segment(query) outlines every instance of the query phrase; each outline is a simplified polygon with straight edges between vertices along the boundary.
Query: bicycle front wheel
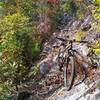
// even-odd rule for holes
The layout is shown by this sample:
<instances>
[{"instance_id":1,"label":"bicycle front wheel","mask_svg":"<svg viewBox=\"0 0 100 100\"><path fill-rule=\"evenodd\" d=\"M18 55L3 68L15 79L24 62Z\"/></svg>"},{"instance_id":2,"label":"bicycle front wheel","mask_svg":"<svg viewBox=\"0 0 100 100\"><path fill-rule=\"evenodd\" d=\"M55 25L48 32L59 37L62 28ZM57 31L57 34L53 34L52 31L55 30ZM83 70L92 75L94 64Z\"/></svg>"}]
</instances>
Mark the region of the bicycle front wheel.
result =
<instances>
[{"instance_id":1,"label":"bicycle front wheel","mask_svg":"<svg viewBox=\"0 0 100 100\"><path fill-rule=\"evenodd\" d=\"M65 67L63 68L65 68L64 71L64 84L67 90L70 90L72 88L74 81L75 70L74 57L70 56L67 58L67 63Z\"/></svg>"}]
</instances>

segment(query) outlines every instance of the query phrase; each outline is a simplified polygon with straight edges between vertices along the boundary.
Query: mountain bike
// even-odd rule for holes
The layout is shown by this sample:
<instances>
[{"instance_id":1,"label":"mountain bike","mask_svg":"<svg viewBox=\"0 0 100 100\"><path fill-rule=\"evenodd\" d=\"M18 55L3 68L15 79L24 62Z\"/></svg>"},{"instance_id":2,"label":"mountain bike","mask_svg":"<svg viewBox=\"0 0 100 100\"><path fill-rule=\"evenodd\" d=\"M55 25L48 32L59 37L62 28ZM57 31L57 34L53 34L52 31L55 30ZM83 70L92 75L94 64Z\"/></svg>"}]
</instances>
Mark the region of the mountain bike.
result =
<instances>
[{"instance_id":1,"label":"mountain bike","mask_svg":"<svg viewBox=\"0 0 100 100\"><path fill-rule=\"evenodd\" d=\"M62 46L63 44L64 48L61 52L61 48L59 51L58 56L57 60L58 58L58 64L60 68L59 69L61 72L63 69L64 73L64 84L67 90L70 90L74 84L75 80L76 77L79 72L82 76L83 74L83 79L82 77L81 81L78 82L74 85L77 85L85 80L87 76L87 70L86 66L92 67L94 65L91 63L92 62L88 60L81 55L77 50L73 49L73 44L76 43L85 43L89 44L88 43L87 41L80 41L65 39L67 40L57 37L56 38L62 41ZM85 63L85 67L84 65Z\"/></svg>"}]
</instances>

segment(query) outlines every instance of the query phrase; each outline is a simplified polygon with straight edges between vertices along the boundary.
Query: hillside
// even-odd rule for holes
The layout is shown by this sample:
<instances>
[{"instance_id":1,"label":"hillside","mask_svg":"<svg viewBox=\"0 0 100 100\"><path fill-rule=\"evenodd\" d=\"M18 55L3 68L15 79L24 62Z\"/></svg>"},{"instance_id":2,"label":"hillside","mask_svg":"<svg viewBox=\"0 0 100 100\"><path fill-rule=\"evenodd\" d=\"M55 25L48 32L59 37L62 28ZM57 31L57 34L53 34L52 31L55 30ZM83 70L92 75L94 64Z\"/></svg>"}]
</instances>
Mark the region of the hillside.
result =
<instances>
[{"instance_id":1,"label":"hillside","mask_svg":"<svg viewBox=\"0 0 100 100\"><path fill-rule=\"evenodd\" d=\"M40 96L37 98L40 100L44 99L46 96L46 100L90 100L94 99L95 100L99 100L100 96L99 98L100 91L99 88L100 80L99 82L100 76L100 72L99 67L96 69L92 69L90 73L91 76L90 76L81 84L77 86L74 86L71 91L67 91L65 87L63 87L63 73L59 72L59 66L57 66L57 59L56 59L58 54L59 48L61 41L54 38L57 36L66 39L66 38L69 34L69 38L75 38L75 37L77 34L77 32L80 32L81 28L84 27L84 23L86 28L87 23L88 24L93 24L93 21L90 15L83 19L85 20L83 22L79 21L74 21L67 29L67 26L62 30L59 32L55 32L52 36L48 43L47 42L44 48L43 52L47 53L45 58L40 62L40 66L42 62L47 62L46 68L47 67L49 67L45 70L47 70L47 73L45 79L40 82L41 86L43 83L43 87L42 85L41 89L48 88L45 91L47 92L42 92L45 90L41 90L41 96L40 93L40 88L38 92L37 91L37 96L39 91L39 93ZM99 35L94 27L92 27L85 31L86 33L86 37L85 35L84 40L91 41L89 42L94 42L96 37L96 40L98 40L97 36L99 36ZM83 45L83 49L81 49L86 51L87 48L82 44L79 46ZM55 46L58 45L58 48L53 48L53 46ZM77 30L77 26L79 26L78 28ZM100 66L100 62L99 60L99 64ZM51 72L48 73L48 71L49 71ZM48 50L49 47L49 52ZM92 30L92 34L91 32Z\"/></svg>"},{"instance_id":2,"label":"hillside","mask_svg":"<svg viewBox=\"0 0 100 100\"><path fill-rule=\"evenodd\" d=\"M27 0L0 0L0 77L0 100L99 100L100 98L100 0L36 0ZM72 86L68 91L65 85L67 84L66 79L67 77L67 82L72 76ZM69 68L65 72L66 68ZM69 44L73 43L73 45ZM69 47L66 49L64 48ZM65 76L66 73L66 78Z\"/></svg>"}]
</instances>

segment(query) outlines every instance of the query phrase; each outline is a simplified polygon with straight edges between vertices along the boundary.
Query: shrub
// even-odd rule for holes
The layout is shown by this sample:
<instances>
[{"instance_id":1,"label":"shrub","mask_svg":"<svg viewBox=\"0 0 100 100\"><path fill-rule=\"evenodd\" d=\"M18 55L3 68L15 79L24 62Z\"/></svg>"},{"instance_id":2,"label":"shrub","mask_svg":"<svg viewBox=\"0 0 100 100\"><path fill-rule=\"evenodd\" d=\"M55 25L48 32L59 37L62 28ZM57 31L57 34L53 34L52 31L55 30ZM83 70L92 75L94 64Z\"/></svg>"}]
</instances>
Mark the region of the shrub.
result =
<instances>
[{"instance_id":1,"label":"shrub","mask_svg":"<svg viewBox=\"0 0 100 100\"><path fill-rule=\"evenodd\" d=\"M77 6L75 2L72 0L68 0L66 3L62 4L62 7L63 11L68 13L72 16L76 17L77 10Z\"/></svg>"},{"instance_id":2,"label":"shrub","mask_svg":"<svg viewBox=\"0 0 100 100\"><path fill-rule=\"evenodd\" d=\"M28 18L24 16L19 14L20 13L16 13L16 14L9 15L4 17L0 19L0 52L0 82L5 82L11 86L11 85L14 86L19 84L28 78L29 71L28 69L33 66L33 60L35 61L39 54L40 50L40 43L34 36L32 36L33 30L32 32L32 27L30 27L29 20ZM33 38L33 37L34 37L34 41Z\"/></svg>"},{"instance_id":3,"label":"shrub","mask_svg":"<svg viewBox=\"0 0 100 100\"><path fill-rule=\"evenodd\" d=\"M94 0L95 4L100 4L100 0L95 0L95 2Z\"/></svg>"}]
</instances>

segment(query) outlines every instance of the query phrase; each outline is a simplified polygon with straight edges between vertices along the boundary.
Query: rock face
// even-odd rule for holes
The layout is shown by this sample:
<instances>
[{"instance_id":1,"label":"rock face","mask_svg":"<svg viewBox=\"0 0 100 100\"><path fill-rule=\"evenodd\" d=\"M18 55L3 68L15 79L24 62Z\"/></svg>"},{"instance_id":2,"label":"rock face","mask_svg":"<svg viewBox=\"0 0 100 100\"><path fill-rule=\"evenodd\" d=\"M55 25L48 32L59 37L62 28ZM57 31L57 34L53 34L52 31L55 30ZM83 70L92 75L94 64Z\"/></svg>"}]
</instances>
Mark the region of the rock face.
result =
<instances>
[{"instance_id":1,"label":"rock face","mask_svg":"<svg viewBox=\"0 0 100 100\"><path fill-rule=\"evenodd\" d=\"M75 87L71 90L70 91L66 91L66 88L62 88L59 92L58 90L58 93L56 93L50 98L47 100L100 100L100 87L96 84L100 84L100 80L99 80L95 82L90 84L89 86L84 83L81 84Z\"/></svg>"},{"instance_id":2,"label":"rock face","mask_svg":"<svg viewBox=\"0 0 100 100\"><path fill-rule=\"evenodd\" d=\"M83 39L90 42L94 42L96 38L97 39L100 40L100 37L94 28L94 27L91 26L92 23L92 19L91 16L87 16L84 20L71 22L71 25L67 24L67 26L65 26L65 28L60 31L62 32L57 32L53 33L52 37L51 37L49 42L44 45L44 50L42 51L46 53L46 55L45 59L42 60L39 64L40 68L40 72L43 74L47 74L48 76L49 72L53 72L52 76L55 73L59 72L57 64L57 57L60 46L61 48L62 41L59 40L55 38L56 36L65 39L69 36L69 39L73 39L75 35L75 33L79 32L82 27L84 28L87 24L88 27L89 28L84 31L87 33L87 36ZM99 73L98 75L96 74L95 77L97 79L94 79L92 78L92 83L91 80L89 78L83 83L73 87L72 90L68 91L67 92L65 87L63 87L59 90L57 91L51 96L47 99L47 98L42 100L100 100L100 72L97 72ZM74 48L74 49L78 49L80 53L84 55L85 57L88 53L88 48L82 44L78 44L78 47L75 43ZM60 75L58 74L57 74L58 76ZM62 79L61 79L62 81L64 80ZM89 24L90 26L88 26ZM96 71L95 74L96 73L97 73ZM89 80L89 84L88 82ZM94 80L94 83L93 81Z\"/></svg>"},{"instance_id":3,"label":"rock face","mask_svg":"<svg viewBox=\"0 0 100 100\"><path fill-rule=\"evenodd\" d=\"M53 62L49 60L45 61L38 66L40 66L40 70L41 74L45 74L44 75L48 73L53 65Z\"/></svg>"}]
</instances>

